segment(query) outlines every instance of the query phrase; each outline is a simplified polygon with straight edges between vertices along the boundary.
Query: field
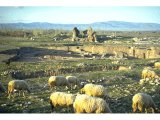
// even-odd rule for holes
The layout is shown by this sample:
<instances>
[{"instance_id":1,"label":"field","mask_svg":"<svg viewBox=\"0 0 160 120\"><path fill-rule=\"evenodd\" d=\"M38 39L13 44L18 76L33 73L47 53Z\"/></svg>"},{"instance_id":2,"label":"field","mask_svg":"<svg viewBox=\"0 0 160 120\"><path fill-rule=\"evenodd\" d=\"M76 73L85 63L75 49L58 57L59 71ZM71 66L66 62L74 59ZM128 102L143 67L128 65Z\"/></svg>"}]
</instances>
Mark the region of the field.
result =
<instances>
[{"instance_id":1,"label":"field","mask_svg":"<svg viewBox=\"0 0 160 120\"><path fill-rule=\"evenodd\" d=\"M80 82L99 84L105 86L109 95L109 99L106 100L109 106L113 113L132 113L132 99L133 95L140 92L144 92L151 95L158 109L160 109L160 89L159 84L152 82L147 82L143 85L139 84L141 77L141 73L144 67L149 66L153 68L156 73L160 76L160 69L154 69L154 61L160 61L160 58L146 59L138 59L136 58L124 59L120 62L116 64L112 62L117 60L109 59L108 55L102 59L101 54L97 54L93 57L87 56L82 56L79 52L75 51L71 51L63 49L63 47L70 46L96 45L104 45L103 41L107 38L100 37L102 41L100 43L76 42L69 41L71 36L68 33L68 38L62 38L62 40L54 41L50 36L42 35L33 40L23 37L4 36L0 36L0 81L4 86L7 89L8 82L15 79L26 80L31 88L32 93L30 94L26 93L25 99L22 95L15 94L15 97L11 99L7 99L7 94L3 93L0 93L0 113L50 113L51 111L49 100L49 96L53 91L48 87L44 87L48 82L49 77L53 75L61 75L65 76L69 75L73 75L78 77ZM124 41L119 44L124 44L133 45L132 36L141 34L134 32L134 35L130 31L129 34L121 32L122 33L116 32L122 37L118 38L110 39L110 41ZM68 112L67 108L57 107L55 113L68 113ZM118 68L120 66L130 66L134 67L130 70L124 71L119 71ZM144 32L142 35L146 34L151 36L158 37L157 33L148 32ZM70 89L66 92L72 93L76 93L80 91L80 89ZM8 65L2 62L12 57L12 62ZM66 91L65 87L58 87L56 91ZM106 33L101 31L97 34L103 36L110 33ZM71 111L69 113L75 113L70 107ZM111 45L114 43L105 43Z\"/></svg>"}]
</instances>

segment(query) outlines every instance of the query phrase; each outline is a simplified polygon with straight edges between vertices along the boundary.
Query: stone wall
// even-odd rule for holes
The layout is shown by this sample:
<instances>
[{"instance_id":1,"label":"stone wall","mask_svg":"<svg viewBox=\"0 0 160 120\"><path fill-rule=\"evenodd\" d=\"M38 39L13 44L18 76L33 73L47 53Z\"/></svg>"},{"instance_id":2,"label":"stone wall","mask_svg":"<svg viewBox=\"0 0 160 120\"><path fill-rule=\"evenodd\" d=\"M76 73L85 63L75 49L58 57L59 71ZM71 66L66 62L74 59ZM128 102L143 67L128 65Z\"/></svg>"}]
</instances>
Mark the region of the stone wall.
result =
<instances>
[{"instance_id":1,"label":"stone wall","mask_svg":"<svg viewBox=\"0 0 160 120\"><path fill-rule=\"evenodd\" d=\"M119 55L117 54L123 54L122 53L126 54L130 57L139 58L147 59L154 58L160 58L160 47L154 47L144 48L146 47L140 48L131 46L117 45L108 45L104 46L100 45L85 45L87 46L83 45L85 46L71 46L55 47L50 47L50 49L62 50L67 51L71 51L80 53L82 51L91 52L89 53L98 54L104 54L104 53L116 55L115 54ZM120 55L121 56L123 55Z\"/></svg>"}]
</instances>

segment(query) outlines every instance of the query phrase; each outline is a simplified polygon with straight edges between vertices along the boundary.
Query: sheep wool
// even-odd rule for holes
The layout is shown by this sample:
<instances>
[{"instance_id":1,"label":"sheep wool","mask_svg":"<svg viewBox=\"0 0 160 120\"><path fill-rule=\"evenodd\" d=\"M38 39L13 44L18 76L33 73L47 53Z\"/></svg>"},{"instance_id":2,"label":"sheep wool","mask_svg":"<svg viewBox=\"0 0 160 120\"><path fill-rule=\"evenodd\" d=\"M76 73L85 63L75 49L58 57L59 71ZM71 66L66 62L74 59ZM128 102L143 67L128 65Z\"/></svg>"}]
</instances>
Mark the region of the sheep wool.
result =
<instances>
[{"instance_id":1,"label":"sheep wool","mask_svg":"<svg viewBox=\"0 0 160 120\"><path fill-rule=\"evenodd\" d=\"M127 67L123 66L119 66L118 70L131 70L131 66Z\"/></svg>"},{"instance_id":2,"label":"sheep wool","mask_svg":"<svg viewBox=\"0 0 160 120\"><path fill-rule=\"evenodd\" d=\"M77 77L75 76L66 76L66 79L71 87L72 90L73 86L76 87L74 86L79 86L80 84L80 83Z\"/></svg>"},{"instance_id":3,"label":"sheep wool","mask_svg":"<svg viewBox=\"0 0 160 120\"><path fill-rule=\"evenodd\" d=\"M90 96L104 97L107 95L106 89L101 85L90 84L86 84L81 90L81 93L84 93Z\"/></svg>"},{"instance_id":4,"label":"sheep wool","mask_svg":"<svg viewBox=\"0 0 160 120\"><path fill-rule=\"evenodd\" d=\"M78 80L76 76L66 76L67 81L71 84L77 85L78 84Z\"/></svg>"},{"instance_id":5,"label":"sheep wool","mask_svg":"<svg viewBox=\"0 0 160 120\"><path fill-rule=\"evenodd\" d=\"M13 80L9 82L8 85L8 89L9 99L12 92L13 93L15 89L18 90L24 90L22 91L27 90L30 94L31 91L26 81L22 80Z\"/></svg>"},{"instance_id":6,"label":"sheep wool","mask_svg":"<svg viewBox=\"0 0 160 120\"><path fill-rule=\"evenodd\" d=\"M156 112L156 107L154 102L151 96L145 93L138 93L134 95L132 99L132 108L134 113L135 111L136 113L137 107L140 112L144 112L145 109L146 113L148 108L152 108L152 112Z\"/></svg>"},{"instance_id":7,"label":"sheep wool","mask_svg":"<svg viewBox=\"0 0 160 120\"><path fill-rule=\"evenodd\" d=\"M160 68L160 62L155 62L154 65L155 68Z\"/></svg>"},{"instance_id":8,"label":"sheep wool","mask_svg":"<svg viewBox=\"0 0 160 120\"><path fill-rule=\"evenodd\" d=\"M97 97L93 97L86 95L77 95L77 96L73 104L73 107L76 113L111 113L111 111L108 105L107 105L106 101L105 101L102 99Z\"/></svg>"},{"instance_id":9,"label":"sheep wool","mask_svg":"<svg viewBox=\"0 0 160 120\"><path fill-rule=\"evenodd\" d=\"M159 76L153 71L148 69L144 69L142 72L142 77L143 79L150 78L158 78Z\"/></svg>"},{"instance_id":10,"label":"sheep wool","mask_svg":"<svg viewBox=\"0 0 160 120\"><path fill-rule=\"evenodd\" d=\"M54 107L59 106L69 106L73 105L73 103L75 99L76 95L70 94L63 92L53 92L50 97L50 104L53 112Z\"/></svg>"},{"instance_id":11,"label":"sheep wool","mask_svg":"<svg viewBox=\"0 0 160 120\"><path fill-rule=\"evenodd\" d=\"M59 86L63 86L68 85L68 82L64 76L51 76L48 81L48 83L50 87Z\"/></svg>"}]
</instances>

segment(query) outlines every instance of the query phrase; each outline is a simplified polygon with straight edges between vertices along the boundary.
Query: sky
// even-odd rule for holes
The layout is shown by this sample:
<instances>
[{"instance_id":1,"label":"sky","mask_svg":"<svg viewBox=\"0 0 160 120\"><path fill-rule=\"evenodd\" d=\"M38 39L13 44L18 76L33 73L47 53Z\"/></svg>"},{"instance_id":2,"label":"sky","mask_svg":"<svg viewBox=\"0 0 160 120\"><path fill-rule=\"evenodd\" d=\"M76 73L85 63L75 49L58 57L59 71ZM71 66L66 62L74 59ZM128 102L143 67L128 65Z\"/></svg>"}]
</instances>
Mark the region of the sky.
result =
<instances>
[{"instance_id":1,"label":"sky","mask_svg":"<svg viewBox=\"0 0 160 120\"><path fill-rule=\"evenodd\" d=\"M76 6L78 7L70 6L48 6L44 7L40 6L19 6L21 7L15 6L10 6L8 7L4 6L0 6L0 23L11 23L24 22L22 23L41 22L57 23L66 24L85 24L97 22L114 21L138 22L145 23L159 23L160 25L160 7L152 6L101 6L88 6L90 7L82 6Z\"/></svg>"}]
</instances>

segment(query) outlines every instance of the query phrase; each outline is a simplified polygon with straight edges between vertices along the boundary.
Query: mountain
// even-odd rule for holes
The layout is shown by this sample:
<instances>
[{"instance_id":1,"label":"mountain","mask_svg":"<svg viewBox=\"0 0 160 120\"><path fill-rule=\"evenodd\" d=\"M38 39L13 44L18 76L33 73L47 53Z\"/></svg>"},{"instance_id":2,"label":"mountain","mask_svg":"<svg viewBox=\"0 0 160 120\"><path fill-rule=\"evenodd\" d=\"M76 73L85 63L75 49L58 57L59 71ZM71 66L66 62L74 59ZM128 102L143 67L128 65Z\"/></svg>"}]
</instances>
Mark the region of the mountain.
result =
<instances>
[{"instance_id":1,"label":"mountain","mask_svg":"<svg viewBox=\"0 0 160 120\"><path fill-rule=\"evenodd\" d=\"M112 30L129 31L155 31L160 30L160 24L154 23L135 23L131 22L117 21L110 21L106 22L97 22L89 24L58 24L43 22L24 23L10 23L0 24L0 29L5 29L9 28L14 29L63 29L70 30L74 28L72 27L76 27L81 30L84 29L86 29L91 26L93 29L98 30Z\"/></svg>"}]
</instances>

